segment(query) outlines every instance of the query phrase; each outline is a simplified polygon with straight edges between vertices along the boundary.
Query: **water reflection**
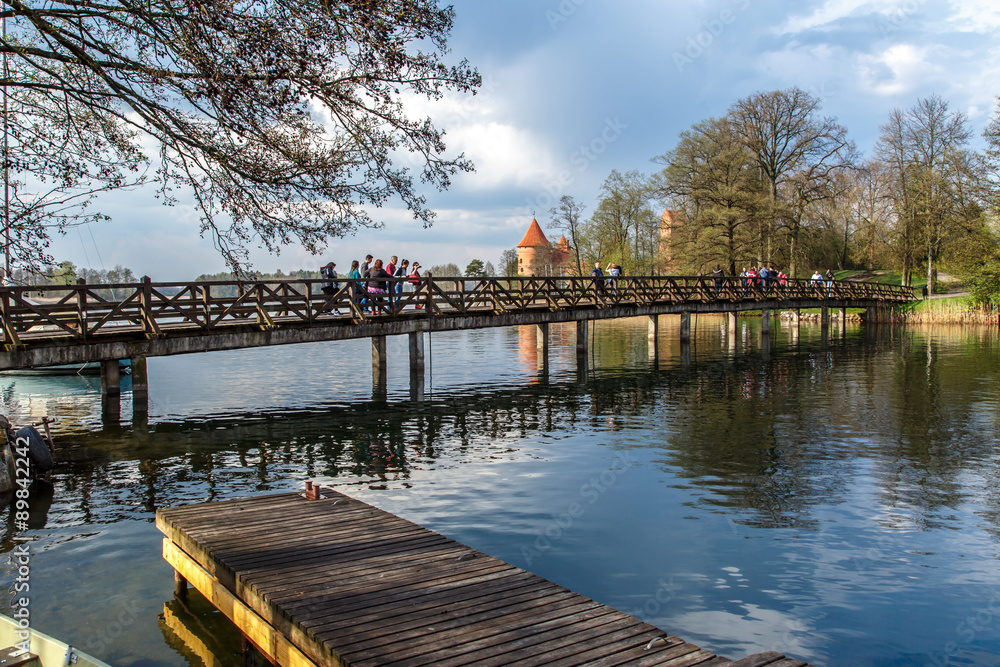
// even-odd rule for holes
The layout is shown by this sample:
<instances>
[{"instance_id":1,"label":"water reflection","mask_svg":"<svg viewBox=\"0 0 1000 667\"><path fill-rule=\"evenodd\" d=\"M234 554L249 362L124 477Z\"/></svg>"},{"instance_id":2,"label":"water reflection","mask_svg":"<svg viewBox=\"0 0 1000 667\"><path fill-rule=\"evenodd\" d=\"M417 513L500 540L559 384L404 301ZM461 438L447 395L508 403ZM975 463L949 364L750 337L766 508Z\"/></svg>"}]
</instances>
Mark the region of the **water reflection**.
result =
<instances>
[{"instance_id":1,"label":"water reflection","mask_svg":"<svg viewBox=\"0 0 1000 667\"><path fill-rule=\"evenodd\" d=\"M761 527L812 526L811 505L835 503L855 474L858 456L870 457L883 505L909 509L910 521L933 527L939 512L971 498L964 476L987 477L996 470L995 441L982 435L997 428L996 375L983 376L981 363L941 351L947 364L928 363L942 343L887 331L888 339L871 336L834 349L809 348L771 358L760 350L731 359L703 357L692 367L687 346L662 345L675 362L659 371L626 368L597 374L584 386L568 377L541 387L536 376L525 385L513 387L482 385L417 401L386 405L378 401L265 415L256 413L163 422L142 429L126 424L115 434L87 430L61 445L62 464L55 478L61 498L85 524L113 522L124 518L121 513L284 488L286 476L340 478L353 485L401 485L419 470L456 468L473 459L520 456L518 444L532 435L589 430L640 430L644 439L631 446L654 450L661 466L691 483L700 504L754 511L748 520ZM626 336L603 341L601 359L628 356ZM530 344L518 348L534 362L535 341L533 329L526 327Z\"/></svg>"},{"instance_id":2,"label":"water reflection","mask_svg":"<svg viewBox=\"0 0 1000 667\"><path fill-rule=\"evenodd\" d=\"M680 344L674 326L663 324L651 355L644 319L596 328L591 355L576 364L571 327L552 328L549 364L539 363L534 327L497 334L492 361L480 356L479 380L456 383L412 401L390 381L385 397L270 411L256 409L185 417L182 410L154 413L151 424L93 430L83 378L61 390L38 386L27 394L64 419L55 495L33 497L31 529L53 568L81 557L67 541L116 544L82 563L103 566L119 552L142 548L147 568L164 578L151 521L156 508L284 490L312 477L401 513L516 563L538 525L579 493L579 483L619 451L633 451L637 468L533 568L576 590L621 607L642 609L665 572L684 582L682 592L647 619L730 655L777 647L820 662L920 662L923 648L904 660L900 646L944 644L967 607L944 592L911 585L912 566L960 572L970 581L996 581L1000 499L992 481L997 475L998 379L996 335L984 332L854 328L828 339L819 328L774 322L769 337L745 319L732 334L721 318L692 320L692 344ZM907 629L878 628L881 635L843 647L843 636L862 631L901 597L917 611L933 607L944 622L920 617ZM177 642L183 611L167 604L152 613L172 655L197 664ZM991 628L969 645L990 663L1000 656L1000 632ZM23 380L7 380L2 400L9 406L25 400ZM467 341L433 343L458 359ZM9 551L16 535L8 518L2 548ZM92 599L83 605L98 617L107 609ZM169 601L169 588L148 600ZM684 535L685 548L678 548L671 535ZM443 377L460 371L438 364Z\"/></svg>"}]
</instances>

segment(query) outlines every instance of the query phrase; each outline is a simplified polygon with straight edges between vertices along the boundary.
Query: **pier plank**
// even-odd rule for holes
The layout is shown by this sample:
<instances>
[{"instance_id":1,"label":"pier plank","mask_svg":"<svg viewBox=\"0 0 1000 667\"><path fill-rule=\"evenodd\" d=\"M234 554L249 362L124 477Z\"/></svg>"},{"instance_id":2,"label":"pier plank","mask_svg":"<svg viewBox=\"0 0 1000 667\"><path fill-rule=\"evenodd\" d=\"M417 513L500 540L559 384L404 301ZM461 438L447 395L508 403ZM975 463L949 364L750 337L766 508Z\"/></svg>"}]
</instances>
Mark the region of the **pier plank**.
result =
<instances>
[{"instance_id":1,"label":"pier plank","mask_svg":"<svg viewBox=\"0 0 1000 667\"><path fill-rule=\"evenodd\" d=\"M641 665L736 665L740 667L802 667L805 663L770 653L731 662L639 620L415 524L334 491L324 490L324 499L309 500L295 493L223 501L157 511L157 526L164 534L164 557L174 568L226 614L254 644L279 665L353 666L406 665L414 667L497 667L510 664L562 667Z\"/></svg>"}]
</instances>

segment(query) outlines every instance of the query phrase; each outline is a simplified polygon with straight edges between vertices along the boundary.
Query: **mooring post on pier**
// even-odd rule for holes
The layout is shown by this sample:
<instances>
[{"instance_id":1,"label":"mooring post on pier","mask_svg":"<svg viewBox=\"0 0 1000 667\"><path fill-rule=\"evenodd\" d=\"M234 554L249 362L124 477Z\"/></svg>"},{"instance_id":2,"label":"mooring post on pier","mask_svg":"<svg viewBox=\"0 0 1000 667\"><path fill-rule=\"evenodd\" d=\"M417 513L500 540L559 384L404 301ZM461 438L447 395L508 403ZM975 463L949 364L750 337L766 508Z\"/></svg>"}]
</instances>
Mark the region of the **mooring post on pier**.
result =
<instances>
[{"instance_id":1,"label":"mooring post on pier","mask_svg":"<svg viewBox=\"0 0 1000 667\"><path fill-rule=\"evenodd\" d=\"M763 308L761 312L761 330L762 334L766 335L770 335L771 315L771 309Z\"/></svg>"},{"instance_id":2,"label":"mooring post on pier","mask_svg":"<svg viewBox=\"0 0 1000 667\"><path fill-rule=\"evenodd\" d=\"M691 317L691 312L682 312L680 315L680 340L682 344L690 341Z\"/></svg>"},{"instance_id":3,"label":"mooring post on pier","mask_svg":"<svg viewBox=\"0 0 1000 667\"><path fill-rule=\"evenodd\" d=\"M578 356L581 355L586 356L588 350L589 340L588 342L589 320L581 320L576 322L576 351Z\"/></svg>"}]
</instances>

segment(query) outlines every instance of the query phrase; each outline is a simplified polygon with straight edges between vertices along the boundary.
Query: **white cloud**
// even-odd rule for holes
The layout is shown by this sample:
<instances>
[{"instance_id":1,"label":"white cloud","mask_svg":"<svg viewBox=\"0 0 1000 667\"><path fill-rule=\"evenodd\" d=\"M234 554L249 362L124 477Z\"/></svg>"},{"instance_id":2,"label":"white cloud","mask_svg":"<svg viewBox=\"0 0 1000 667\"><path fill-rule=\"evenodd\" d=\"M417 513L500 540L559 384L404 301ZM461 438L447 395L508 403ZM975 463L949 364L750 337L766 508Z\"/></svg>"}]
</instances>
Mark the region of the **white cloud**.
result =
<instances>
[{"instance_id":1,"label":"white cloud","mask_svg":"<svg viewBox=\"0 0 1000 667\"><path fill-rule=\"evenodd\" d=\"M988 33L1000 29L1000 7L995 0L951 0L950 4L954 13L949 17L948 21L955 30L966 32Z\"/></svg>"},{"instance_id":2,"label":"white cloud","mask_svg":"<svg viewBox=\"0 0 1000 667\"><path fill-rule=\"evenodd\" d=\"M506 186L523 187L536 187L544 179L553 173L555 162L546 142L527 130L498 122L465 125L449 133L451 143L457 151L463 152L476 164L476 173L462 177L462 186L476 190L487 190Z\"/></svg>"},{"instance_id":3,"label":"white cloud","mask_svg":"<svg viewBox=\"0 0 1000 667\"><path fill-rule=\"evenodd\" d=\"M781 26L777 30L778 34L795 34L810 30L822 29L839 20L852 15L861 8L875 4L868 0L827 0L821 7L808 16L792 16Z\"/></svg>"},{"instance_id":4,"label":"white cloud","mask_svg":"<svg viewBox=\"0 0 1000 667\"><path fill-rule=\"evenodd\" d=\"M859 56L858 63L861 83L867 86L871 92L882 96L899 95L918 88L924 82L941 71L940 65L932 64L927 57L929 49L909 44L896 44L874 55L864 54Z\"/></svg>"}]
</instances>

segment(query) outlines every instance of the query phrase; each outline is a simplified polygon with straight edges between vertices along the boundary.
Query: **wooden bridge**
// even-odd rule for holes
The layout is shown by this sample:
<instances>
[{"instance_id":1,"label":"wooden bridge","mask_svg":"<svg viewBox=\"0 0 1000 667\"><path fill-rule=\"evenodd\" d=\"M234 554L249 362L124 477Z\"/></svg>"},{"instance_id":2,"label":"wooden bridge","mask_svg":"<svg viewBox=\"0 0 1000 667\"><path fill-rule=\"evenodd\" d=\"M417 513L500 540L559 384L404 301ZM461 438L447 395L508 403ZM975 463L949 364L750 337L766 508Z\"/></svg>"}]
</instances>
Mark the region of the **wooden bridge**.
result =
<instances>
[{"instance_id":1,"label":"wooden bridge","mask_svg":"<svg viewBox=\"0 0 1000 667\"><path fill-rule=\"evenodd\" d=\"M810 281L668 276L630 277L597 281L590 277L550 277L471 279L423 277L416 281L405 278L388 279L388 294L368 294L364 283L342 278L333 294L322 293L323 280L155 283L146 277L139 283L0 288L2 327L1 370L102 362L102 394L116 401L119 393L118 360L132 359L132 387L141 410L147 390L145 357L330 340L372 338L374 378L385 373L385 336L410 334L410 370L423 384L423 332L537 324L540 348L547 353L549 323L578 322L577 352L587 351L587 321L649 315L651 337L656 335L658 315L680 314L682 342L689 336L690 313L729 313L732 328L739 311L762 311L766 333L772 311L821 308L825 327L830 308L887 308L914 300L911 288L864 282L836 282L829 285Z\"/></svg>"}]
</instances>

